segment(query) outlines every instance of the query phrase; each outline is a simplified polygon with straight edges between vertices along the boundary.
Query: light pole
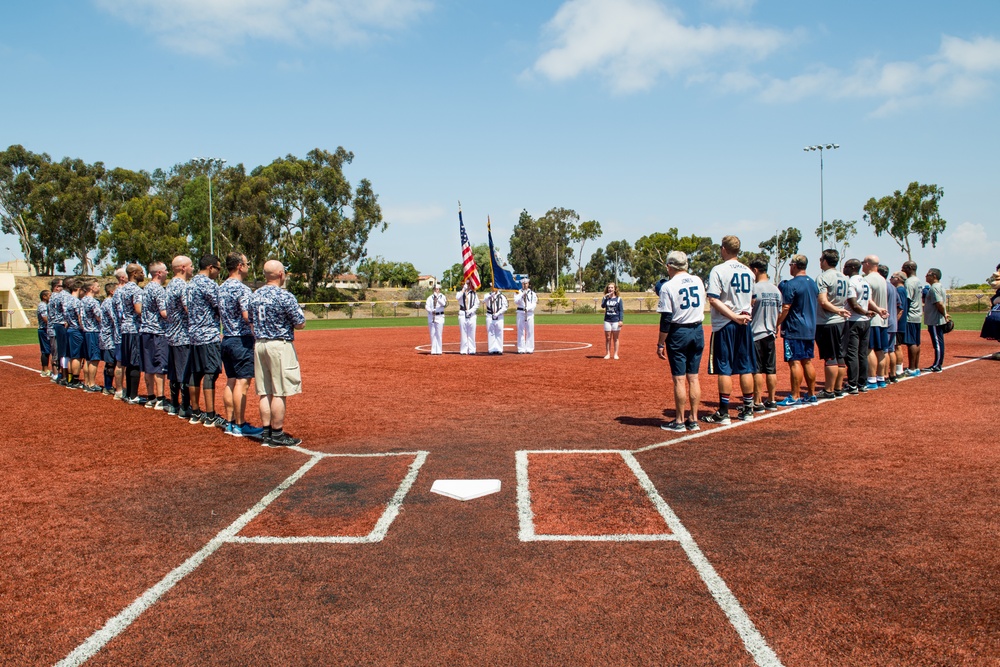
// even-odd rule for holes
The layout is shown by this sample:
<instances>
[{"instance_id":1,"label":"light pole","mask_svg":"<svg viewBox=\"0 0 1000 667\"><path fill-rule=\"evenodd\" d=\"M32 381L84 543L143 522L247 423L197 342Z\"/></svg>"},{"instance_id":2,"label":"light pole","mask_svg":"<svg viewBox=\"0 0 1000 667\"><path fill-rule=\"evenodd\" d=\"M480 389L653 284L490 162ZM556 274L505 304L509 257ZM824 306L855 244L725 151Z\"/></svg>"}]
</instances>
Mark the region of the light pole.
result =
<instances>
[{"instance_id":1,"label":"light pole","mask_svg":"<svg viewBox=\"0 0 1000 667\"><path fill-rule=\"evenodd\" d=\"M829 150L839 149L839 144L831 143L823 145L814 145L805 147L803 151L819 151L820 155L821 197L821 251L825 249L825 224L824 203L823 180L823 153L824 149Z\"/></svg>"},{"instance_id":2,"label":"light pole","mask_svg":"<svg viewBox=\"0 0 1000 667\"><path fill-rule=\"evenodd\" d=\"M212 193L212 170L216 165L220 167L226 163L226 159L199 157L193 159L191 162L205 169L208 180L209 190L209 210L210 232L210 253L214 255L214 231L213 216Z\"/></svg>"}]
</instances>

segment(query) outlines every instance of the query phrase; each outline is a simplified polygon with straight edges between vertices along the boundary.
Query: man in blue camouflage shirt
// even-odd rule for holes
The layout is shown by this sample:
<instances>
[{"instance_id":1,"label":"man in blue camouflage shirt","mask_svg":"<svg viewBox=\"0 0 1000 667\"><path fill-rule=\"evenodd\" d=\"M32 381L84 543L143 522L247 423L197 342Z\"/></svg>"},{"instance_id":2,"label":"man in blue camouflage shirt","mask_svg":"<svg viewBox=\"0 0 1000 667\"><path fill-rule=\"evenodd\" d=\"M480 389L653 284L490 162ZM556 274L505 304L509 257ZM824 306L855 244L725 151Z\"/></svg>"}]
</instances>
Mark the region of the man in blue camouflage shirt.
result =
<instances>
[{"instance_id":1,"label":"man in blue camouflage shirt","mask_svg":"<svg viewBox=\"0 0 1000 667\"><path fill-rule=\"evenodd\" d=\"M62 311L65 321L67 345L66 355L68 362L67 387L75 389L83 389L84 385L81 380L85 348L84 343L82 315L82 305L79 297L82 279L71 277L64 280L64 294L61 301Z\"/></svg>"},{"instance_id":2,"label":"man in blue camouflage shirt","mask_svg":"<svg viewBox=\"0 0 1000 667\"><path fill-rule=\"evenodd\" d=\"M277 260L268 260L263 266L266 284L254 293L250 301L250 313L256 340L254 352L256 389L260 399L260 413L264 428L263 444L272 447L294 446L301 444L301 440L283 431L286 409L286 397L301 393L301 374L294 346L294 330L304 328L305 317L294 296L283 288L286 276L283 265Z\"/></svg>"},{"instance_id":3,"label":"man in blue camouflage shirt","mask_svg":"<svg viewBox=\"0 0 1000 667\"><path fill-rule=\"evenodd\" d=\"M63 279L55 278L50 282L51 292L48 310L49 326L53 332L55 343L52 347L52 351L55 356L54 364L56 371L51 380L61 384L66 384L65 360L66 356L66 335L65 320L62 310L61 300L64 296L64 288Z\"/></svg>"},{"instance_id":4,"label":"man in blue camouflage shirt","mask_svg":"<svg viewBox=\"0 0 1000 667\"><path fill-rule=\"evenodd\" d=\"M188 333L188 320L186 308L186 297L188 282L194 273L192 260L186 256L177 256L172 261L171 268L173 276L166 289L166 304L167 318L166 335L168 342L168 377L170 388L170 400L166 409L167 413L186 419L191 419L190 398L191 373L190 368L190 337Z\"/></svg>"},{"instance_id":5,"label":"man in blue camouflage shirt","mask_svg":"<svg viewBox=\"0 0 1000 667\"><path fill-rule=\"evenodd\" d=\"M227 379L224 395L227 422L225 433L237 437L262 437L263 431L247 423L245 419L246 395L250 382L254 375L254 335L250 325L249 306L252 291L244 282L248 273L248 264L245 255L233 252L226 257L226 267L229 277L219 288L220 311L223 337L221 347L222 360Z\"/></svg>"},{"instance_id":6,"label":"man in blue camouflage shirt","mask_svg":"<svg viewBox=\"0 0 1000 667\"><path fill-rule=\"evenodd\" d=\"M141 265L132 263L126 266L127 282L116 291L115 298L120 306L121 362L124 367L125 388L122 399L132 404L144 404L146 400L138 398L138 391L141 369L141 351L139 330L142 308L142 300L143 292L138 283L144 279L144 272Z\"/></svg>"},{"instance_id":7,"label":"man in blue camouflage shirt","mask_svg":"<svg viewBox=\"0 0 1000 667\"><path fill-rule=\"evenodd\" d=\"M98 367L102 357L100 345L101 306L96 297L100 286L95 278L84 283L83 296L81 300L83 332L85 346L83 367L85 391L93 393L100 393L101 389L97 384L96 379Z\"/></svg>"},{"instance_id":8,"label":"man in blue camouflage shirt","mask_svg":"<svg viewBox=\"0 0 1000 667\"><path fill-rule=\"evenodd\" d=\"M143 368L147 393L147 402L145 407L149 409L165 410L166 404L164 393L164 387L168 358L168 343L165 333L166 317L166 293L162 285L166 277L166 266L161 262L154 262L148 266L150 279L143 292L141 320L139 329Z\"/></svg>"},{"instance_id":9,"label":"man in blue camouflage shirt","mask_svg":"<svg viewBox=\"0 0 1000 667\"><path fill-rule=\"evenodd\" d=\"M114 294L118 287L118 283L107 283L104 287L106 296L101 305L101 322L99 334L99 343L104 363L104 382L103 393L107 395L115 395L115 373L117 366L117 361L115 351L116 346L115 339L119 336L117 319L114 309Z\"/></svg>"},{"instance_id":10,"label":"man in blue camouflage shirt","mask_svg":"<svg viewBox=\"0 0 1000 667\"><path fill-rule=\"evenodd\" d=\"M191 343L190 361L193 380L190 390L193 413L189 423L201 423L207 427L225 428L226 420L215 413L215 384L221 369L220 327L218 286L215 282L220 273L220 261L215 255L209 254L202 257L199 263L199 271L190 282L187 289L187 310ZM199 410L199 382L204 396L204 412Z\"/></svg>"}]
</instances>

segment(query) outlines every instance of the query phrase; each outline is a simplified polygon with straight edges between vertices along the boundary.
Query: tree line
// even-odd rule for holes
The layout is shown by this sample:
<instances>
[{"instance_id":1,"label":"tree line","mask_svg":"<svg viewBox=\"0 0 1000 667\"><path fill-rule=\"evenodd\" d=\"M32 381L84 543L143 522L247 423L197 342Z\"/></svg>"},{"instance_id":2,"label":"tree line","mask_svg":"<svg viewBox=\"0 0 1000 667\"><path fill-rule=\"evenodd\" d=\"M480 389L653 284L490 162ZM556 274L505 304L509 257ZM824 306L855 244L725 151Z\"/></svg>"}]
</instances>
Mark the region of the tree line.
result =
<instances>
[{"instance_id":1,"label":"tree line","mask_svg":"<svg viewBox=\"0 0 1000 667\"><path fill-rule=\"evenodd\" d=\"M677 227L643 236L631 244L628 240L616 240L596 249L585 264L583 260L586 243L601 237L602 231L599 221L580 222L580 217L573 209L553 208L536 219L525 210L521 212L509 242L509 263L520 273L527 274L536 288L600 291L611 281L625 289L646 290L666 274L666 257L669 252L679 250L688 254L691 272L706 280L712 267L721 262L719 243L710 237L693 234L681 236ZM914 182L906 189L878 199L872 198L864 205L864 221L870 225L877 236L888 235L911 260L914 244L935 246L947 223L939 214L939 203L944 193L941 187ZM778 277L792 256L798 253L803 234L798 228L790 227L760 241L754 251L745 238L741 261L747 263L758 257L769 265L773 276ZM814 233L843 256L857 232L857 220L846 221L837 219L818 226ZM486 289L492 281L488 244L473 245L473 253ZM453 289L461 283L462 267L456 263L443 272L442 283Z\"/></svg>"},{"instance_id":2,"label":"tree line","mask_svg":"<svg viewBox=\"0 0 1000 667\"><path fill-rule=\"evenodd\" d=\"M48 154L32 152L17 144L0 153L0 230L16 235L26 260L42 276L64 271L68 262L77 261L79 274L136 261L144 266L155 260L168 262L176 254L205 255L213 244L216 256L239 250L248 257L253 277L259 276L264 261L275 257L288 267L291 289L310 300L321 298L333 275L344 271L365 257L370 232L388 228L370 181L363 178L353 187L342 171L355 155L341 147L332 152L316 148L302 158L290 155L249 170L242 164L222 166L219 161L193 161L150 172L115 168L70 157L55 162ZM211 227L209 204L211 190Z\"/></svg>"}]
</instances>

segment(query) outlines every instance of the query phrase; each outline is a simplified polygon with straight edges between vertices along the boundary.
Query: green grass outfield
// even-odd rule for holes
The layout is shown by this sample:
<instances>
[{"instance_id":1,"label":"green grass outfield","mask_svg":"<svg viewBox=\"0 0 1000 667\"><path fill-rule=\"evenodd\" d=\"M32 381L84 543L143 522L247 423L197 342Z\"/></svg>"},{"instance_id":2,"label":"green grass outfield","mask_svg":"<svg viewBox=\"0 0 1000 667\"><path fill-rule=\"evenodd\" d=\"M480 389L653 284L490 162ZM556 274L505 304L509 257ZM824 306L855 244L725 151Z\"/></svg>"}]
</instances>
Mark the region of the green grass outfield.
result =
<instances>
[{"instance_id":1,"label":"green grass outfield","mask_svg":"<svg viewBox=\"0 0 1000 667\"><path fill-rule=\"evenodd\" d=\"M320 319L307 321L306 330L370 328L410 326L427 326L426 317L401 317L394 318ZM539 314L535 316L536 324L584 324L598 326L603 320L603 314L559 314L555 315ZM0 346L31 344L37 344L37 334L35 329L0 329ZM980 331L986 312L982 313L953 313L956 329ZM654 313L631 313L626 315L626 324L658 324L660 315ZM446 317L446 325L457 325L457 317ZM507 323L513 325L516 319L512 313L507 319Z\"/></svg>"}]
</instances>

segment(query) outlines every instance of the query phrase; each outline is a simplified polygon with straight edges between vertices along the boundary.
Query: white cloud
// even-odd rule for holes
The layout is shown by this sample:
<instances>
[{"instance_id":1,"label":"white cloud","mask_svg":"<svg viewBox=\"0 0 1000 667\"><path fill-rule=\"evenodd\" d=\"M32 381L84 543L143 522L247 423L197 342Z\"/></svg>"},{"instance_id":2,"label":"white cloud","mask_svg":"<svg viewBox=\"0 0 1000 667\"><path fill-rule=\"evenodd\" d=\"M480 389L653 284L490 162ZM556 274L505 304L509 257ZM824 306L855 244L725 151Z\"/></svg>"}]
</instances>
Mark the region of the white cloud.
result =
<instances>
[{"instance_id":1,"label":"white cloud","mask_svg":"<svg viewBox=\"0 0 1000 667\"><path fill-rule=\"evenodd\" d=\"M769 79L764 81L760 97L763 101L779 103L793 102L812 97L832 99L870 99L880 103L873 115L888 115L904 108L925 104L932 101L952 105L958 105L984 96L996 83L994 73L1000 72L1000 41L992 38L965 39L944 35L938 53L915 61L882 62L874 58L860 60L849 73L825 66L785 79Z\"/></svg>"},{"instance_id":2,"label":"white cloud","mask_svg":"<svg viewBox=\"0 0 1000 667\"><path fill-rule=\"evenodd\" d=\"M733 58L743 62L764 58L788 41L789 35L778 30L748 26L686 26L681 21L681 17L656 0L567 0L546 27L554 45L539 57L530 71L553 81L565 81L589 72L596 72L606 80L614 91L623 93L649 89L661 74L673 76L683 73L694 73L720 59Z\"/></svg>"},{"instance_id":3,"label":"white cloud","mask_svg":"<svg viewBox=\"0 0 1000 667\"><path fill-rule=\"evenodd\" d=\"M705 0L706 5L713 9L738 12L748 12L756 4L756 0Z\"/></svg>"},{"instance_id":4,"label":"white cloud","mask_svg":"<svg viewBox=\"0 0 1000 667\"><path fill-rule=\"evenodd\" d=\"M429 0L367 0L361 3L350 0L93 0L97 6L122 19L154 34L168 47L179 52L202 56L223 57L229 49L248 39L258 39L291 43L314 42L336 45L363 42L385 31L403 28L430 7Z\"/></svg>"},{"instance_id":5,"label":"white cloud","mask_svg":"<svg viewBox=\"0 0 1000 667\"><path fill-rule=\"evenodd\" d=\"M991 237L984 225L977 223L963 222L947 235L942 244L948 251L966 256L986 257L993 258L1000 255L1000 240Z\"/></svg>"},{"instance_id":6,"label":"white cloud","mask_svg":"<svg viewBox=\"0 0 1000 667\"><path fill-rule=\"evenodd\" d=\"M391 224L408 225L420 225L433 222L439 222L446 217L447 213L444 207L431 204L415 204L405 205L396 206L390 205L383 207L383 218Z\"/></svg>"}]
</instances>

